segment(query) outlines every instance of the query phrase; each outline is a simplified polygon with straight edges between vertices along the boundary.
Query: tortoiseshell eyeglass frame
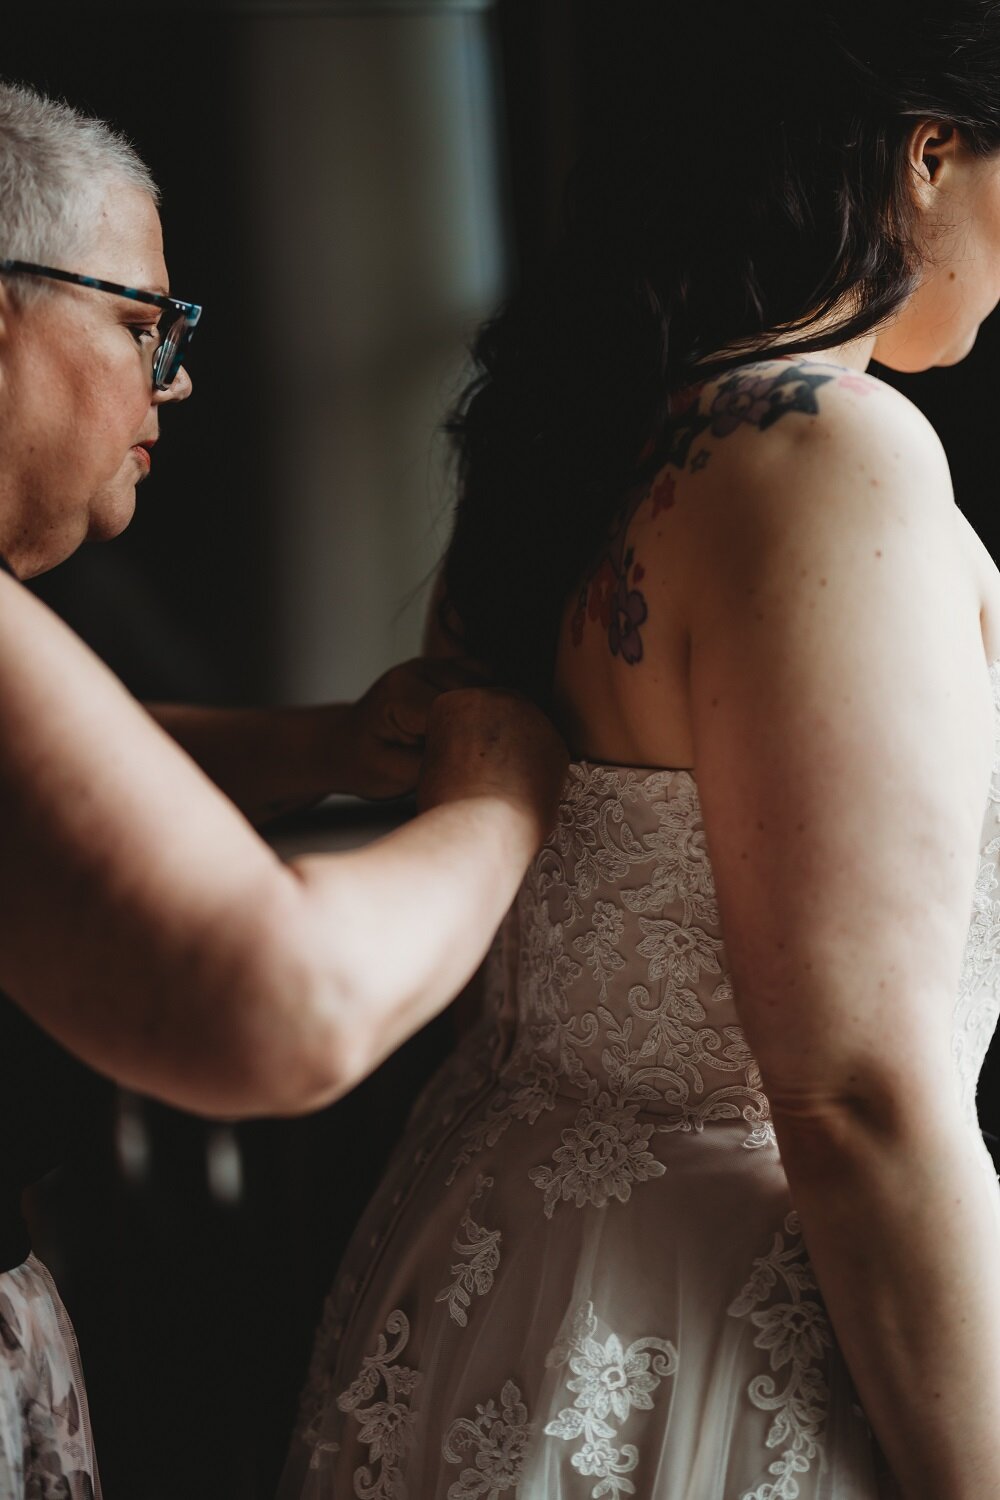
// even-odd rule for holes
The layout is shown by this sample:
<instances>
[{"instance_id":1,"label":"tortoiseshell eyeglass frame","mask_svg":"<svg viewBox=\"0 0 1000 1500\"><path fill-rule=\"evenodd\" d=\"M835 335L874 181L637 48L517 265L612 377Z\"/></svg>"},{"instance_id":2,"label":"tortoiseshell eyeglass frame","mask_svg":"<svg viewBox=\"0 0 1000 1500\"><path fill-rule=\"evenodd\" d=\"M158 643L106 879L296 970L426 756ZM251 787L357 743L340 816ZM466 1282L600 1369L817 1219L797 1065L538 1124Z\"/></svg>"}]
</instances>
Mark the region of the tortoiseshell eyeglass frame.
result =
<instances>
[{"instance_id":1,"label":"tortoiseshell eyeglass frame","mask_svg":"<svg viewBox=\"0 0 1000 1500\"><path fill-rule=\"evenodd\" d=\"M153 390L167 391L181 367L186 350L203 311L202 306L157 293L147 291L60 269L14 259L0 259L0 273L24 274L75 284L176 312L177 317L154 352L152 370Z\"/></svg>"}]
</instances>

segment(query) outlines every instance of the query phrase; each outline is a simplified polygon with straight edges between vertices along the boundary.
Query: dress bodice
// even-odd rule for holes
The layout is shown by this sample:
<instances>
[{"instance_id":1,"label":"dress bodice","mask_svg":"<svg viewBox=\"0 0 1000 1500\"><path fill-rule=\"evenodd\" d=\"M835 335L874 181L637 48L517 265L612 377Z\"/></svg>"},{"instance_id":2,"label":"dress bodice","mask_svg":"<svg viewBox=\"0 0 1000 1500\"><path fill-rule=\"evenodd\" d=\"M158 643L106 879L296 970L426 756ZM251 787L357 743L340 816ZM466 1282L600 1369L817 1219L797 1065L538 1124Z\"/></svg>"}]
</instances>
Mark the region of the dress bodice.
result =
<instances>
[{"instance_id":1,"label":"dress bodice","mask_svg":"<svg viewBox=\"0 0 1000 1500\"><path fill-rule=\"evenodd\" d=\"M548 1108L556 1096L571 1095L590 1104L593 1128L645 1131L638 1116L656 1115L656 1130L700 1131L709 1121L744 1120L748 1148L773 1140L768 1099L737 1016L695 778L686 770L648 770L578 761L570 766L556 829L529 871L505 931L506 973L495 973L502 1012L506 1009L510 1050L506 1072L521 1075L519 1108ZM995 754L980 843L978 872L954 1014L953 1061L967 1117L975 1120L975 1087L1000 1010L1000 762ZM1000 716L1000 662L990 668L997 727Z\"/></svg>"}]
</instances>

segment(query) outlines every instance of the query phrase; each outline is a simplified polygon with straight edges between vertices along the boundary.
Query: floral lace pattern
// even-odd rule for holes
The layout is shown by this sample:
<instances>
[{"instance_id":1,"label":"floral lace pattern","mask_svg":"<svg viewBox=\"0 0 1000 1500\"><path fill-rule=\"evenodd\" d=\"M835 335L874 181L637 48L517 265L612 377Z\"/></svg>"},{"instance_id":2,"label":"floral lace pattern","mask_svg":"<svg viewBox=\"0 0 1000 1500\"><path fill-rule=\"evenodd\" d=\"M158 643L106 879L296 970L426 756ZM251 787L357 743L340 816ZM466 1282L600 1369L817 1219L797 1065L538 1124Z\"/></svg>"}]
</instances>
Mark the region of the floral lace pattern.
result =
<instances>
[{"instance_id":1,"label":"floral lace pattern","mask_svg":"<svg viewBox=\"0 0 1000 1500\"><path fill-rule=\"evenodd\" d=\"M796 1476L806 1474L820 1450L828 1393L822 1369L826 1353L834 1344L830 1327L800 1233L798 1215L793 1211L784 1220L784 1234L776 1232L769 1253L755 1260L751 1277L727 1310L732 1317L749 1317L758 1330L753 1345L769 1352L770 1371L787 1370L782 1390L771 1374L757 1375L749 1386L750 1399L759 1409L776 1413L766 1440L769 1448L787 1444L781 1456L768 1467L772 1479L745 1493L739 1500L797 1500L801 1490ZM769 1300L780 1279L782 1300Z\"/></svg>"},{"instance_id":2,"label":"floral lace pattern","mask_svg":"<svg viewBox=\"0 0 1000 1500\"><path fill-rule=\"evenodd\" d=\"M447 1500L499 1500L502 1495L515 1492L522 1476L526 1449L533 1430L518 1386L508 1379L501 1392L499 1409L492 1399L477 1407L474 1419L459 1417L449 1427L442 1449L446 1462L460 1464L469 1450L475 1450L474 1467L465 1468L447 1491Z\"/></svg>"},{"instance_id":3,"label":"floral lace pattern","mask_svg":"<svg viewBox=\"0 0 1000 1500\"><path fill-rule=\"evenodd\" d=\"M493 1186L494 1178L478 1174L474 1189L452 1242L452 1250L465 1260L452 1265L450 1269L453 1280L436 1295L436 1302L447 1302L451 1319L464 1328L468 1322L468 1311L473 1296L483 1296L491 1290L500 1259L501 1230L489 1230L478 1224L472 1216L472 1206Z\"/></svg>"},{"instance_id":4,"label":"floral lace pattern","mask_svg":"<svg viewBox=\"0 0 1000 1500\"><path fill-rule=\"evenodd\" d=\"M530 869L488 962L489 1023L464 1045L425 1093L408 1126L406 1143L374 1201L327 1307L299 1424L315 1469L306 1486L281 1492L284 1500L353 1492L361 1500L404 1500L407 1476L437 1474L433 1493L454 1500L624 1499L653 1471L680 1495L726 1464L728 1500L873 1499L873 1440L832 1334L787 1190L761 1076L737 1016L696 786L690 773L575 763L570 768L555 830ZM1000 1006L1000 752L995 764L953 1026L954 1080L974 1120L975 1086ZM748 1213L733 1220L724 1256L711 1253L729 1183ZM734 1446L720 1455L689 1441L703 1421ZM708 1377L686 1349L719 1352ZM530 1286L534 1246L544 1247L543 1277ZM661 1334L628 1340L619 1330L652 1326ZM1000 670L990 669L1000 728Z\"/></svg>"},{"instance_id":5,"label":"floral lace pattern","mask_svg":"<svg viewBox=\"0 0 1000 1500\"><path fill-rule=\"evenodd\" d=\"M1000 762L1000 733L999 729L995 741L986 825L989 837L981 853L973 897L972 919L965 947L959 991L954 1014L953 1052L966 1115L971 1124L976 1120L976 1090L979 1072L1000 1015L1000 881L997 876L1000 859ZM990 675L995 713L1000 723L1000 664L999 660L991 665Z\"/></svg>"},{"instance_id":6,"label":"floral lace pattern","mask_svg":"<svg viewBox=\"0 0 1000 1500\"><path fill-rule=\"evenodd\" d=\"M634 1483L627 1477L639 1464L639 1451L633 1443L616 1446L618 1430L608 1419L612 1416L620 1426L628 1420L631 1410L652 1410L654 1394L663 1378L673 1375L679 1366L675 1345L656 1337L639 1338L626 1348L613 1331L603 1344L596 1336L598 1324L591 1302L577 1308L569 1338L556 1344L545 1362L550 1368L568 1364L574 1376L565 1383L576 1394L573 1406L565 1408L544 1428L546 1434L571 1442L583 1436L583 1444L571 1457L572 1466L582 1474L599 1480L589 1492L593 1500L635 1493Z\"/></svg>"},{"instance_id":7,"label":"floral lace pattern","mask_svg":"<svg viewBox=\"0 0 1000 1500\"><path fill-rule=\"evenodd\" d=\"M362 1369L349 1388L338 1397L337 1404L341 1411L351 1413L360 1425L358 1440L368 1448L369 1466L362 1465L354 1472L353 1487L358 1500L405 1500L406 1490L401 1461L413 1438L414 1417L407 1400L417 1388L421 1378L418 1372L404 1364L392 1363L402 1354L409 1340L410 1324L404 1313L397 1309L387 1319L386 1332L379 1334L375 1351L364 1359ZM385 1388L385 1399L363 1406L377 1391L381 1382ZM396 1337L390 1348L387 1336Z\"/></svg>"},{"instance_id":8,"label":"floral lace pattern","mask_svg":"<svg viewBox=\"0 0 1000 1500\"><path fill-rule=\"evenodd\" d=\"M517 987L520 1023L513 1050L487 1112L468 1125L451 1176L520 1120L532 1124L566 1092L580 1099L577 1116L550 1160L531 1172L549 1218L560 1202L603 1207L612 1199L626 1203L634 1186L663 1174L654 1136L676 1130L699 1132L711 1121L743 1119L747 1149L773 1145L774 1137L760 1074L735 1015L696 785L688 772L641 772L584 764L572 765L555 832L529 872L516 908L521 937ZM641 966L644 982L625 985L619 980ZM617 887L615 902L606 899L608 887Z\"/></svg>"},{"instance_id":9,"label":"floral lace pattern","mask_svg":"<svg viewBox=\"0 0 1000 1500\"><path fill-rule=\"evenodd\" d=\"M602 1209L612 1197L623 1203L628 1201L634 1183L664 1174L665 1169L647 1147L655 1126L638 1122L638 1104L615 1107L608 1093L603 1092L580 1109L573 1127L562 1132L563 1145L554 1152L555 1167L541 1166L530 1171L530 1180L544 1192L544 1213L550 1218L560 1199L574 1202L578 1208L588 1203Z\"/></svg>"}]
</instances>

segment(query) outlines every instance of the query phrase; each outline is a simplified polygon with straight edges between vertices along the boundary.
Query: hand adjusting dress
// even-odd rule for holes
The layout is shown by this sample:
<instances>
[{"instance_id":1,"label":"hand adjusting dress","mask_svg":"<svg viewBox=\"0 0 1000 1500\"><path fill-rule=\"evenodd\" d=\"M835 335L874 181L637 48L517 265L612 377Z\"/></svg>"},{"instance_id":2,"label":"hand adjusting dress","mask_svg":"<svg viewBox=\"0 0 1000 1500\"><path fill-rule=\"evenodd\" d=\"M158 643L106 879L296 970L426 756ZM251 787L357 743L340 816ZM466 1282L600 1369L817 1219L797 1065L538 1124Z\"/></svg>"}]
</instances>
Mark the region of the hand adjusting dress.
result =
<instances>
[{"instance_id":1,"label":"hand adjusting dress","mask_svg":"<svg viewBox=\"0 0 1000 1500\"><path fill-rule=\"evenodd\" d=\"M280 1500L598 1500L633 1495L664 1500L875 1500L875 1445L832 1332L801 1237L756 1065L737 1019L694 780L689 773L575 763L570 769L556 832L535 861L491 955L489 1020L433 1081L415 1110L404 1140L355 1237L326 1306ZM975 1121L975 1087L1000 1008L1000 760L995 760L981 843L980 863L943 1087L958 1088L983 1162L982 1192L1000 1198L996 1175ZM995 702L1000 710L1000 663L990 669Z\"/></svg>"}]
</instances>

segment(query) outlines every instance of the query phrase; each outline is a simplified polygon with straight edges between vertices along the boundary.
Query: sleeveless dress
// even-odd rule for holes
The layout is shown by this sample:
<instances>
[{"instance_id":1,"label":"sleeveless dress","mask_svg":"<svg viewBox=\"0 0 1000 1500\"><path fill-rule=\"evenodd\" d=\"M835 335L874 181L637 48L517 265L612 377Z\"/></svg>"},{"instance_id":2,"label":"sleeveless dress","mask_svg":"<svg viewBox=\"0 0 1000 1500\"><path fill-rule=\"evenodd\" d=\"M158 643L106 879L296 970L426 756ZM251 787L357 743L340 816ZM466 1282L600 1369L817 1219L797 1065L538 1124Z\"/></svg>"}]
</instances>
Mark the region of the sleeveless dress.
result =
<instances>
[{"instance_id":1,"label":"sleeveless dress","mask_svg":"<svg viewBox=\"0 0 1000 1500\"><path fill-rule=\"evenodd\" d=\"M488 961L489 1015L420 1099L393 1162L355 1236L324 1311L280 1500L614 1500L633 1495L661 1500L875 1500L880 1456L832 1332L789 1195L759 1072L736 1015L695 782L688 772L572 763L555 832L530 869ZM1000 1010L1000 760L995 754L980 847L979 870L954 1015L951 1069L982 1164L982 1192L1000 1198L996 1174L976 1124L975 1087ZM1000 662L990 669L995 706L1000 712Z\"/></svg>"}]
</instances>

